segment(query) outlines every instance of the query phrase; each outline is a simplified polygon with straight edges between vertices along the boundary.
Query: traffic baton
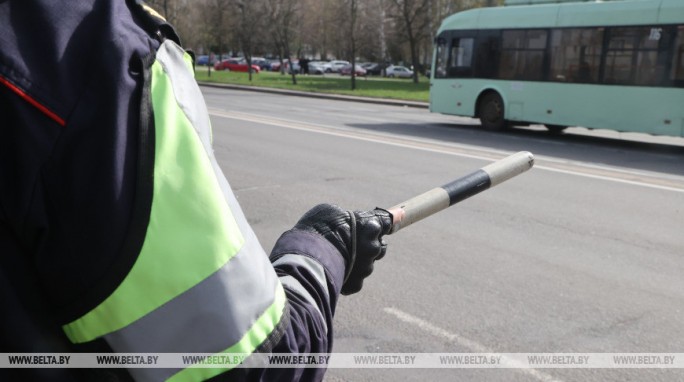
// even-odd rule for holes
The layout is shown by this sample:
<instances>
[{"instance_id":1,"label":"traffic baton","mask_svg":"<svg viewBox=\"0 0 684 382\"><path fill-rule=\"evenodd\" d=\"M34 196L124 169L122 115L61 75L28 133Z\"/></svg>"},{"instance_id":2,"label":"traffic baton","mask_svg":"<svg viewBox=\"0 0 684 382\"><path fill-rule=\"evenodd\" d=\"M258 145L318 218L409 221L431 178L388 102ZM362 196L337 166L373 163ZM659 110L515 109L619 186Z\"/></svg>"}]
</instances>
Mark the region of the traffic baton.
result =
<instances>
[{"instance_id":1,"label":"traffic baton","mask_svg":"<svg viewBox=\"0 0 684 382\"><path fill-rule=\"evenodd\" d=\"M534 157L532 153L524 151L512 155L488 165L472 173L412 198L389 209L394 211L403 210L403 216L399 221L394 222L389 234L392 234L408 226L470 197L499 184L530 169L534 164Z\"/></svg>"}]
</instances>

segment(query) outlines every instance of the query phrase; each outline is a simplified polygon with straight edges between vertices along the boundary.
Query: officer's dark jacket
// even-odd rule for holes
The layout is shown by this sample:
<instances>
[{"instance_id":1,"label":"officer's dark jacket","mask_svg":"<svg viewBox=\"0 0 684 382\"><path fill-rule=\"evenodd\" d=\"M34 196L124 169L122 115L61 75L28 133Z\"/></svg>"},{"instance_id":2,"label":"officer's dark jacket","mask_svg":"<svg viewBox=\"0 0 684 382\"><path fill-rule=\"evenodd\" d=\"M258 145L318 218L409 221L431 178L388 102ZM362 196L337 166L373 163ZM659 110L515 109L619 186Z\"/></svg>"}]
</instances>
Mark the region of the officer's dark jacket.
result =
<instances>
[{"instance_id":1,"label":"officer's dark jacket","mask_svg":"<svg viewBox=\"0 0 684 382\"><path fill-rule=\"evenodd\" d=\"M0 353L37 352L208 353L327 353L332 347L332 319L344 272L344 260L331 244L317 236L297 231L286 232L278 241L269 259L258 243L213 155L208 114L192 74L191 64L172 28L134 1L115 0L42 1L0 0L0 315ZM0 370L0 380L152 380L257 379L272 380L321 379L324 369L122 369L110 370L44 369Z\"/></svg>"}]
</instances>

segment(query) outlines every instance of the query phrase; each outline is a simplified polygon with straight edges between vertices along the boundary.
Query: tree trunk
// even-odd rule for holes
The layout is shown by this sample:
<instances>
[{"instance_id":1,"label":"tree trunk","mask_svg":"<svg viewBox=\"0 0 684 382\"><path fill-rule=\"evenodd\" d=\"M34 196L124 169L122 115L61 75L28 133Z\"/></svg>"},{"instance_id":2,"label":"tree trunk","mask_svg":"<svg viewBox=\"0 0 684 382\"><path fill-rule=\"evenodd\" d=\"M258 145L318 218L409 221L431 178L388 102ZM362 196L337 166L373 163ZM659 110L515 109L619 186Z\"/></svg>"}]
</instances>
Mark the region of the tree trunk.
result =
<instances>
[{"instance_id":1,"label":"tree trunk","mask_svg":"<svg viewBox=\"0 0 684 382\"><path fill-rule=\"evenodd\" d=\"M415 38L410 38L409 41L410 48L411 54L411 58L413 74L413 82L417 84L419 81L419 66L417 48Z\"/></svg>"},{"instance_id":2,"label":"tree trunk","mask_svg":"<svg viewBox=\"0 0 684 382\"><path fill-rule=\"evenodd\" d=\"M351 89L353 92L356 88L355 63L355 38L354 34L356 14L356 5L355 0L350 0L351 6L350 32L351 61L351 70L350 74L351 80Z\"/></svg>"}]
</instances>

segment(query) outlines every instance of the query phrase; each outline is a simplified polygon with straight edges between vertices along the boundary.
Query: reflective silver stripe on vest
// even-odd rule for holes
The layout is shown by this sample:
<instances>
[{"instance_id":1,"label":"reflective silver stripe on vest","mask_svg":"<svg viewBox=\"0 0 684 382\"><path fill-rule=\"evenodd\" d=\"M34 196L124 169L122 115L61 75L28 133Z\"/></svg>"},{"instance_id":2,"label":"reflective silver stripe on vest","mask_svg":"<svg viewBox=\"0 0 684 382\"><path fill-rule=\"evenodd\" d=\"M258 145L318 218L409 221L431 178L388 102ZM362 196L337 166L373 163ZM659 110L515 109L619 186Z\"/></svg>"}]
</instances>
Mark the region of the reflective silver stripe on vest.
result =
<instances>
[{"instance_id":1,"label":"reflective silver stripe on vest","mask_svg":"<svg viewBox=\"0 0 684 382\"><path fill-rule=\"evenodd\" d=\"M204 99L195 79L188 74L188 69L187 64L182 57L184 53L183 49L168 39L160 46L155 59L160 63L167 74L172 80L172 84L177 105L180 107L198 134L207 154L213 158L213 150L211 146L211 126L209 118L209 114L205 104Z\"/></svg>"},{"instance_id":2,"label":"reflective silver stripe on vest","mask_svg":"<svg viewBox=\"0 0 684 382\"><path fill-rule=\"evenodd\" d=\"M210 353L223 351L239 341L247 334L257 318L274 302L275 292L280 282L272 266L242 212L228 183L215 160L210 144L210 127L205 105L198 87L188 72L189 68L182 57L182 50L170 41L165 41L160 48L156 58L172 81L176 100L198 133L211 163L219 185L245 241L243 246L235 256L219 270L193 287L162 306L129 325L104 337L115 352L190 353ZM136 368L129 370L135 379L155 381L167 379L179 371L174 369Z\"/></svg>"},{"instance_id":3,"label":"reflective silver stripe on vest","mask_svg":"<svg viewBox=\"0 0 684 382\"><path fill-rule=\"evenodd\" d=\"M232 344L237 343L255 321L255 312L259 314L265 311L273 302L262 297L272 295L278 281L273 275L273 271L265 255L259 254L260 246L254 241L249 240L236 256L218 271L197 285L141 319L123 329L104 337L112 348L145 353L216 353L224 350ZM137 368L129 370L134 377L146 380L165 380L180 370L146 368Z\"/></svg>"}]
</instances>

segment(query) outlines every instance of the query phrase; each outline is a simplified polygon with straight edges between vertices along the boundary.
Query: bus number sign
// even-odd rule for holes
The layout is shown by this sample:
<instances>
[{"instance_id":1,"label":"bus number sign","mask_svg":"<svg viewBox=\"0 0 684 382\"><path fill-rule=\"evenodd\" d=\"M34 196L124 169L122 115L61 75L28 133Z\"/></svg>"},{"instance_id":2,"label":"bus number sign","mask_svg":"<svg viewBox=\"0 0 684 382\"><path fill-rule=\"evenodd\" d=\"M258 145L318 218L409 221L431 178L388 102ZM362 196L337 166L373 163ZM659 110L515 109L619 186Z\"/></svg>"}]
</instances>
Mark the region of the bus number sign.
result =
<instances>
[{"instance_id":1,"label":"bus number sign","mask_svg":"<svg viewBox=\"0 0 684 382\"><path fill-rule=\"evenodd\" d=\"M662 33L662 28L651 28L650 34L649 36L649 40L655 41L659 41L661 37Z\"/></svg>"}]
</instances>

